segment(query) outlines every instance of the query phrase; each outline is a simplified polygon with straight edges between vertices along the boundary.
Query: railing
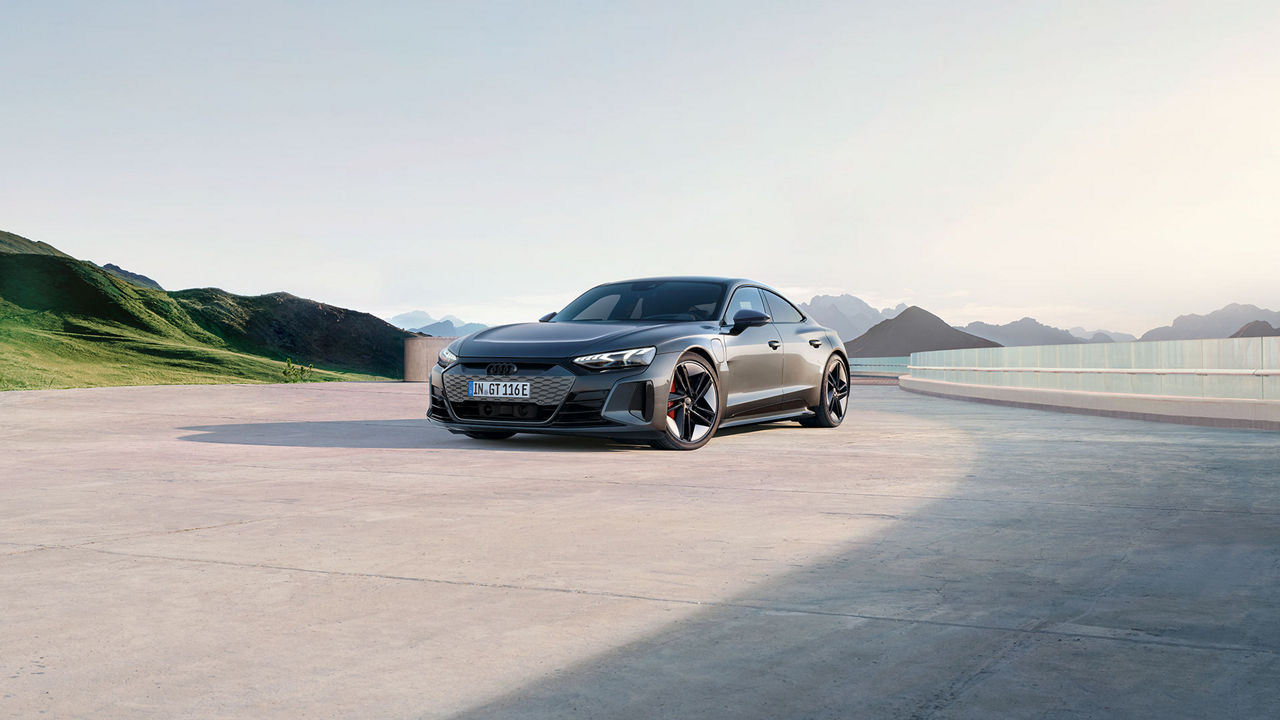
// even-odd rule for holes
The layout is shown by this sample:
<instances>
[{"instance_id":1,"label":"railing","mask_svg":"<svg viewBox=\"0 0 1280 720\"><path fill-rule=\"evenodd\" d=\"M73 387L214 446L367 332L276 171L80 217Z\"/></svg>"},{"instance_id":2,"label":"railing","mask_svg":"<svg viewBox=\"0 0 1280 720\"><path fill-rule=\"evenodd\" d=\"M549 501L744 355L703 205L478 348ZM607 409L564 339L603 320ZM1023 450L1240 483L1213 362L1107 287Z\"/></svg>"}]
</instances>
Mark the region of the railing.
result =
<instances>
[{"instance_id":1,"label":"railing","mask_svg":"<svg viewBox=\"0 0 1280 720\"><path fill-rule=\"evenodd\" d=\"M907 374L910 361L910 357L849 358L851 376L892 377L897 377Z\"/></svg>"},{"instance_id":2,"label":"railing","mask_svg":"<svg viewBox=\"0 0 1280 720\"><path fill-rule=\"evenodd\" d=\"M1280 338L1241 338L1235 339L1144 342L972 349L913 353L908 372L911 378L971 385L1052 390L1204 398L1260 400L1280 400Z\"/></svg>"}]
</instances>

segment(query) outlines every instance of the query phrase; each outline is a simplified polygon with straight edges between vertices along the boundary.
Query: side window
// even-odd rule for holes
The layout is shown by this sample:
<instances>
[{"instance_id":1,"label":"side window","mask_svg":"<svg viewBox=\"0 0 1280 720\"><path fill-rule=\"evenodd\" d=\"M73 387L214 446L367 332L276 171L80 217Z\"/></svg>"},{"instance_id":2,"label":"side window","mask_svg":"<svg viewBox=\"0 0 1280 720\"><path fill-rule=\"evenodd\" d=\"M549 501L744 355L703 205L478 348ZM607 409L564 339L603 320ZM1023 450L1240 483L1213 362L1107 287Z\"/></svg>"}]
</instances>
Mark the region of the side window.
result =
<instances>
[{"instance_id":1,"label":"side window","mask_svg":"<svg viewBox=\"0 0 1280 720\"><path fill-rule=\"evenodd\" d=\"M765 306L759 289L750 287L743 287L735 291L728 304L724 317L727 322L732 322L734 316L741 310L748 309L767 314L768 312Z\"/></svg>"},{"instance_id":2,"label":"side window","mask_svg":"<svg viewBox=\"0 0 1280 720\"><path fill-rule=\"evenodd\" d=\"M768 304L773 321L777 323L794 323L803 321L803 314L788 301L775 293L765 290L764 289L763 293L767 299Z\"/></svg>"}]
</instances>

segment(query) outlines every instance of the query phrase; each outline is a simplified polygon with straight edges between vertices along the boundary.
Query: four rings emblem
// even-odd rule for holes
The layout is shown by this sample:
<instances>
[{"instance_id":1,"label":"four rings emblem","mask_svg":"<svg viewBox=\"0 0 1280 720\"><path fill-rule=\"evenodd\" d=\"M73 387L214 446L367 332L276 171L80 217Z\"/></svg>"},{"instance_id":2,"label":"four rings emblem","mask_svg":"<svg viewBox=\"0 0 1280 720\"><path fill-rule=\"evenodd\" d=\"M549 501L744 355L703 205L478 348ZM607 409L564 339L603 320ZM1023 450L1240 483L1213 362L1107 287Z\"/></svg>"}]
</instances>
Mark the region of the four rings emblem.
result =
<instances>
[{"instance_id":1,"label":"four rings emblem","mask_svg":"<svg viewBox=\"0 0 1280 720\"><path fill-rule=\"evenodd\" d=\"M518 368L515 364L504 362L495 362L487 365L486 370L486 375L497 376L508 376L516 374Z\"/></svg>"}]
</instances>

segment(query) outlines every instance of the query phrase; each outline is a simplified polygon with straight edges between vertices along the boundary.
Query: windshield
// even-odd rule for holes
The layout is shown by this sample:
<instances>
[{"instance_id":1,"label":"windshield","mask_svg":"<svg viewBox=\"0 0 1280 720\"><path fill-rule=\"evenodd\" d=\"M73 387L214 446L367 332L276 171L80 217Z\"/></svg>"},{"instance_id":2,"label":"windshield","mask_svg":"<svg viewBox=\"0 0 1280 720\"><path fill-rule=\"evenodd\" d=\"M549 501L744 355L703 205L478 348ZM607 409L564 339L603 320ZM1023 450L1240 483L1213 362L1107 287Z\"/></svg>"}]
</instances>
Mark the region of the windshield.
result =
<instances>
[{"instance_id":1,"label":"windshield","mask_svg":"<svg viewBox=\"0 0 1280 720\"><path fill-rule=\"evenodd\" d=\"M708 321L717 318L725 287L719 283L694 281L649 281L611 284L593 288L572 302L553 318L554 322Z\"/></svg>"}]
</instances>

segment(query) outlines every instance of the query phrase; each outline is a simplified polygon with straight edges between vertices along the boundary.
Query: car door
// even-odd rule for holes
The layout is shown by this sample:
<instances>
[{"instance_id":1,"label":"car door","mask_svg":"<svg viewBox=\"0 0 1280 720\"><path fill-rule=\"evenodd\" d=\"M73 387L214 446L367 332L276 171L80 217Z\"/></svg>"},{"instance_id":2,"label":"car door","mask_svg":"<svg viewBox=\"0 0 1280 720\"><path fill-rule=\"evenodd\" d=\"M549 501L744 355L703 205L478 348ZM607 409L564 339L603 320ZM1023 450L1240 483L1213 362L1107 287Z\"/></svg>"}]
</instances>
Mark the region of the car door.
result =
<instances>
[{"instance_id":1,"label":"car door","mask_svg":"<svg viewBox=\"0 0 1280 720\"><path fill-rule=\"evenodd\" d=\"M738 332L732 331L733 317L740 310L748 309L767 314L767 309L759 288L751 287L739 287L732 295L722 318L722 338L725 344L727 369L720 372L726 395L726 418L740 417L764 410L775 403L783 381L783 364L782 341L773 324L746 328Z\"/></svg>"},{"instance_id":2,"label":"car door","mask_svg":"<svg viewBox=\"0 0 1280 720\"><path fill-rule=\"evenodd\" d=\"M769 312L782 343L783 356L782 400L790 405L809 406L817 403L826 362L833 350L826 330L812 321L807 321L801 312L787 300L774 292L762 290Z\"/></svg>"}]
</instances>

